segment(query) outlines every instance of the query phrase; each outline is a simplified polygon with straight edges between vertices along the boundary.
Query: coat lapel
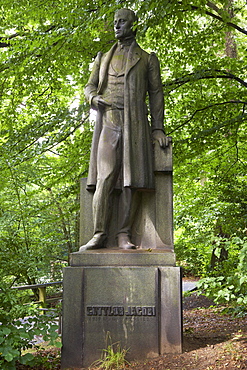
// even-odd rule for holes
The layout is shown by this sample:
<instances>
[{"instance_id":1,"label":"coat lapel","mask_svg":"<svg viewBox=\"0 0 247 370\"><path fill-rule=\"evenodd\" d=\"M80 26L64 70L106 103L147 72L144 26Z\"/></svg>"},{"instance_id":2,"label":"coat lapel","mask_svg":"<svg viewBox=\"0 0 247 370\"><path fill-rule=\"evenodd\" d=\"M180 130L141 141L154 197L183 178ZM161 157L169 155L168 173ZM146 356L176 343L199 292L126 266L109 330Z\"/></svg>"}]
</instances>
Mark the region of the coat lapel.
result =
<instances>
[{"instance_id":1,"label":"coat lapel","mask_svg":"<svg viewBox=\"0 0 247 370\"><path fill-rule=\"evenodd\" d=\"M141 57L141 49L138 44L137 44L135 40L131 45L130 48L128 55L126 67L125 72L125 76L126 78L129 72L133 67L139 61Z\"/></svg>"},{"instance_id":2,"label":"coat lapel","mask_svg":"<svg viewBox=\"0 0 247 370\"><path fill-rule=\"evenodd\" d=\"M109 64L113 55L114 52L118 44L116 42L112 47L105 55L102 59L101 66L99 74L99 78L98 93L99 94L102 92L104 85L106 81ZM135 40L131 45L129 50L127 62L125 72L125 76L126 78L129 72L133 67L139 61L141 57L141 49Z\"/></svg>"},{"instance_id":3,"label":"coat lapel","mask_svg":"<svg viewBox=\"0 0 247 370\"><path fill-rule=\"evenodd\" d=\"M102 59L101 65L99 73L99 80L98 89L98 93L99 95L102 91L103 86L106 81L109 64L111 60L113 54L117 46L117 43L115 43L112 47L105 55Z\"/></svg>"}]
</instances>

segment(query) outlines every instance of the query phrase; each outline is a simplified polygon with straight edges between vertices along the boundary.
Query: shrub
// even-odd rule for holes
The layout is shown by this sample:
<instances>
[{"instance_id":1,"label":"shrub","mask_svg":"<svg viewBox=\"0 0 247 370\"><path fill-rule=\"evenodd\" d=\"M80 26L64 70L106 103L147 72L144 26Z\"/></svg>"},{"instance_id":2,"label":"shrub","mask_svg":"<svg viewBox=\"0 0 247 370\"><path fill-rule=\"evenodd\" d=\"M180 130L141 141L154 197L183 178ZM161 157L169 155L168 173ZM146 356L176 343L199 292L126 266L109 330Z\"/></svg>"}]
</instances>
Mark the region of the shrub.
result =
<instances>
[{"instance_id":1,"label":"shrub","mask_svg":"<svg viewBox=\"0 0 247 370\"><path fill-rule=\"evenodd\" d=\"M241 238L234 236L228 240L225 246L229 252L227 260L221 262L221 264L216 270L212 270L207 277L202 278L198 284L200 292L213 299L217 303L226 304L230 304L234 307L234 311L243 313L246 309L247 303L247 238Z\"/></svg>"},{"instance_id":2,"label":"shrub","mask_svg":"<svg viewBox=\"0 0 247 370\"><path fill-rule=\"evenodd\" d=\"M24 305L19 302L18 292L10 289L2 284L0 292L0 362L0 368L3 370L15 370L17 361L23 364L32 364L33 359L33 355L29 353L22 355L22 350L30 348L35 345L34 338L36 336L42 336L44 341L50 341L51 344L54 344L58 336L57 331L57 325L52 322L54 318L39 314L37 308L34 304Z\"/></svg>"}]
</instances>

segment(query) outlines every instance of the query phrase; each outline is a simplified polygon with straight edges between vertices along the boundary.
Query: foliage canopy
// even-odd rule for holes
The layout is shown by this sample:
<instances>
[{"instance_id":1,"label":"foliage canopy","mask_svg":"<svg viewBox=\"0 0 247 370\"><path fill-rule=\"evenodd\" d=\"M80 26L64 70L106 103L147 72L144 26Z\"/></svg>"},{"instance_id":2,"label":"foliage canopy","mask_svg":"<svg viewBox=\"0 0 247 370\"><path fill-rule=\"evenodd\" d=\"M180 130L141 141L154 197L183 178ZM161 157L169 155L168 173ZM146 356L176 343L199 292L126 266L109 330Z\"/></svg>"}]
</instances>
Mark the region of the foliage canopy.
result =
<instances>
[{"instance_id":1,"label":"foliage canopy","mask_svg":"<svg viewBox=\"0 0 247 370\"><path fill-rule=\"evenodd\" d=\"M236 236L242 239L246 232L246 121L247 117L246 44L247 32L245 28L247 17L246 2L242 0L218 0L214 2L203 0L148 0L144 1L58 0L45 1L41 0L1 0L0 48L0 70L1 74L0 93L0 166L2 175L0 181L0 206L1 228L0 274L10 286L15 283L31 283L55 278L52 266L59 261L66 261L70 252L78 249L78 205L79 179L87 174L93 123L90 118L89 107L84 101L83 88L88 78L91 64L99 50L107 51L113 43L112 21L115 10L121 7L129 7L136 11L139 17L137 38L142 47L148 51L155 51L159 57L165 96L165 131L174 138L174 188L176 241L179 260L194 273L205 273L218 238Z\"/></svg>"}]
</instances>

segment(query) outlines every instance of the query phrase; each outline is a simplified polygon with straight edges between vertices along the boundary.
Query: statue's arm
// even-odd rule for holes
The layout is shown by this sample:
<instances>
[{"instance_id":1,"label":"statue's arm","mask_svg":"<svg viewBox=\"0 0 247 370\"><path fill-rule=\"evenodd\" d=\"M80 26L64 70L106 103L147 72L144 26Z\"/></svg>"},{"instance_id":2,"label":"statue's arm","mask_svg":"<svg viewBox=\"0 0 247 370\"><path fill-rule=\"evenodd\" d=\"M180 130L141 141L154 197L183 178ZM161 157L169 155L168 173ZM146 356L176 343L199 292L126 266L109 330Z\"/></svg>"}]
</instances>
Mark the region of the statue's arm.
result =
<instances>
[{"instance_id":1,"label":"statue's arm","mask_svg":"<svg viewBox=\"0 0 247 370\"><path fill-rule=\"evenodd\" d=\"M154 53L151 53L149 57L148 82L149 105L150 109L151 119L152 135L154 141L158 141L160 146L164 148L169 145L169 140L164 131L164 100L163 89L160 72L160 68L159 61L157 57Z\"/></svg>"},{"instance_id":2,"label":"statue's arm","mask_svg":"<svg viewBox=\"0 0 247 370\"><path fill-rule=\"evenodd\" d=\"M162 83L160 73L160 67L159 62L157 56L153 53L149 54L148 73L148 84L149 104L151 119L152 130L159 129L164 130L164 100Z\"/></svg>"},{"instance_id":3,"label":"statue's arm","mask_svg":"<svg viewBox=\"0 0 247 370\"><path fill-rule=\"evenodd\" d=\"M97 110L104 106L109 105L111 105L103 99L101 95L98 95L99 74L101 60L102 56L102 52L99 52L95 60L88 82L85 87L84 92L86 99L90 104L93 109Z\"/></svg>"},{"instance_id":4,"label":"statue's arm","mask_svg":"<svg viewBox=\"0 0 247 370\"><path fill-rule=\"evenodd\" d=\"M86 99L90 104L92 107L92 101L95 96L97 96L97 92L99 81L99 73L100 65L102 54L103 53L99 52L94 62L91 74L90 75L88 82L85 87L84 90L84 92Z\"/></svg>"}]
</instances>

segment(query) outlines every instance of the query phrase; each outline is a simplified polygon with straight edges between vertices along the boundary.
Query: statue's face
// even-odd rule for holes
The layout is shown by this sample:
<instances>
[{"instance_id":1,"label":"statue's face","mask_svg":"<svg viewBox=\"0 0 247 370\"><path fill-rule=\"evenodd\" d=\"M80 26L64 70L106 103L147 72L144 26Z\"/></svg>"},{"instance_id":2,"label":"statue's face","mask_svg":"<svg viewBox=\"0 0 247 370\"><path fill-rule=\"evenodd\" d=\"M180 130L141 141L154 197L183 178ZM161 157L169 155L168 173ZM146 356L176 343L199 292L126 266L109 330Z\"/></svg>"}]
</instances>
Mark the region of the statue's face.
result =
<instances>
[{"instance_id":1,"label":"statue's face","mask_svg":"<svg viewBox=\"0 0 247 370\"><path fill-rule=\"evenodd\" d=\"M121 11L116 14L114 18L114 25L115 37L120 40L127 38L125 37L133 36L134 34L132 28L133 24L130 16L128 12L126 11Z\"/></svg>"}]
</instances>

